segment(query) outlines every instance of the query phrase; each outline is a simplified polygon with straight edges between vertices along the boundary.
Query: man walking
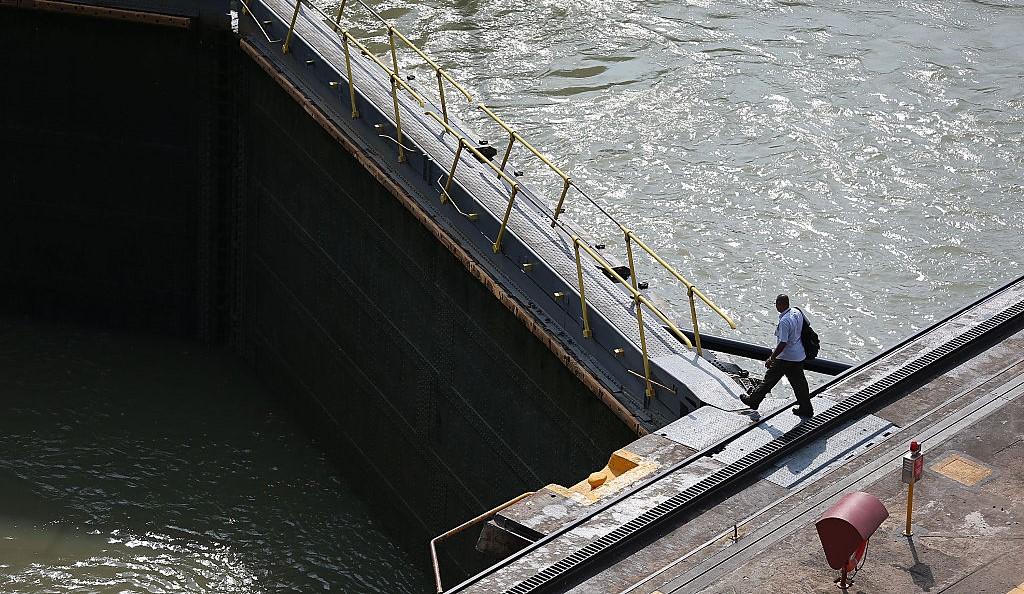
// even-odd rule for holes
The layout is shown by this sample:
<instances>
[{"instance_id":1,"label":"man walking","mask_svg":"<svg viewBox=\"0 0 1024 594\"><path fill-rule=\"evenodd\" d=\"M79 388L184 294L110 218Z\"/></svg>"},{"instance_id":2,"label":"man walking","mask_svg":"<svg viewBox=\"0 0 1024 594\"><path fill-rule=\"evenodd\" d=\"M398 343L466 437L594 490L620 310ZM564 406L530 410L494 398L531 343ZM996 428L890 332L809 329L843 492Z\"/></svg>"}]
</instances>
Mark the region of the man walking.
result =
<instances>
[{"instance_id":1,"label":"man walking","mask_svg":"<svg viewBox=\"0 0 1024 594\"><path fill-rule=\"evenodd\" d=\"M804 322L804 315L799 309L790 307L789 297L781 293L776 299L776 308L779 313L779 322L775 333L777 344L771 355L765 363L767 370L763 383L747 396L741 397L741 401L750 408L756 410L769 391L785 376L793 389L799 406L793 409L793 413L802 417L809 417L814 415L809 395L809 389L803 367L806 355L801 339Z\"/></svg>"}]
</instances>

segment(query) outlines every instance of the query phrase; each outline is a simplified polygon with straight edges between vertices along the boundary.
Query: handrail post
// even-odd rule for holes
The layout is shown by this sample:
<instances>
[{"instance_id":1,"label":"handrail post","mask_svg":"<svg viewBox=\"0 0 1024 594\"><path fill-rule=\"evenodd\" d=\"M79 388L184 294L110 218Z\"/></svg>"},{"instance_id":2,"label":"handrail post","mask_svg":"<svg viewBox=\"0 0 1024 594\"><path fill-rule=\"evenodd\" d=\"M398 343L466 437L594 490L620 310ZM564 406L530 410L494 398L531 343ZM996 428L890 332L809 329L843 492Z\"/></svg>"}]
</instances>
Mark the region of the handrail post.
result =
<instances>
[{"instance_id":1,"label":"handrail post","mask_svg":"<svg viewBox=\"0 0 1024 594\"><path fill-rule=\"evenodd\" d=\"M513 184L507 207L495 241L492 245L492 251L496 253L500 252L502 239L507 226L508 221L515 199L519 187L518 184Z\"/></svg>"},{"instance_id":2,"label":"handrail post","mask_svg":"<svg viewBox=\"0 0 1024 594\"><path fill-rule=\"evenodd\" d=\"M646 345L645 332L642 313L642 302L634 297L634 301L636 306L636 315L638 323L646 386L645 393L648 399L652 398L655 393L651 379L650 364ZM626 249L632 287L637 294L639 294L637 279L629 230L623 229L625 238Z\"/></svg>"},{"instance_id":3,"label":"handrail post","mask_svg":"<svg viewBox=\"0 0 1024 594\"><path fill-rule=\"evenodd\" d=\"M582 266L579 243L579 238L575 236L573 238L574 245L581 305L581 309L583 322L583 336L588 338L592 336L592 332L590 327L585 294Z\"/></svg>"},{"instance_id":4,"label":"handrail post","mask_svg":"<svg viewBox=\"0 0 1024 594\"><path fill-rule=\"evenodd\" d=\"M692 284L688 289L688 294L690 305L694 336L694 343L695 349L698 355L702 355L702 351L699 331L698 326L698 321L695 307L694 292Z\"/></svg>"},{"instance_id":5,"label":"handrail post","mask_svg":"<svg viewBox=\"0 0 1024 594\"><path fill-rule=\"evenodd\" d=\"M349 85L351 109L351 117L354 119L359 118L359 114L356 102L356 92L354 84L354 79L352 73L349 42L349 34L347 30L343 30L342 33L347 76L349 81Z\"/></svg>"},{"instance_id":6,"label":"handrail post","mask_svg":"<svg viewBox=\"0 0 1024 594\"><path fill-rule=\"evenodd\" d=\"M623 229L628 262L630 273L631 283L634 289L638 291L638 284L636 276L631 240L628 230Z\"/></svg>"},{"instance_id":7,"label":"handrail post","mask_svg":"<svg viewBox=\"0 0 1024 594\"><path fill-rule=\"evenodd\" d=\"M636 303L636 316L638 324L641 346L646 387L645 393L648 399L652 398L655 393L651 378L650 361L646 344L644 324L642 313L642 307L640 299L635 299Z\"/></svg>"},{"instance_id":8,"label":"handrail post","mask_svg":"<svg viewBox=\"0 0 1024 594\"><path fill-rule=\"evenodd\" d=\"M442 112L442 116L445 123L448 123L448 115L446 105L446 101L444 88L442 71L439 67L436 71L436 75L438 83L440 101Z\"/></svg>"},{"instance_id":9,"label":"handrail post","mask_svg":"<svg viewBox=\"0 0 1024 594\"><path fill-rule=\"evenodd\" d=\"M282 49L283 54L287 54L290 46L290 41L292 37L296 21L301 8L302 0L296 0L295 9L292 15L287 35L284 43Z\"/></svg>"},{"instance_id":10,"label":"handrail post","mask_svg":"<svg viewBox=\"0 0 1024 594\"><path fill-rule=\"evenodd\" d=\"M341 0L335 19L335 30L337 30L337 26L340 24L340 20L343 14L344 9L346 4L346 0Z\"/></svg>"},{"instance_id":11,"label":"handrail post","mask_svg":"<svg viewBox=\"0 0 1024 594\"><path fill-rule=\"evenodd\" d=\"M557 204L554 211L551 225L552 229L556 226L556 222L563 209L563 204L569 188L571 184L570 178L566 176L563 176L563 188Z\"/></svg>"},{"instance_id":12,"label":"handrail post","mask_svg":"<svg viewBox=\"0 0 1024 594\"><path fill-rule=\"evenodd\" d=\"M394 37L395 31L393 26L389 25L388 28L388 35L390 46L392 58L393 68L393 72L395 76L399 76L399 70L397 58L397 52Z\"/></svg>"},{"instance_id":13,"label":"handrail post","mask_svg":"<svg viewBox=\"0 0 1024 594\"><path fill-rule=\"evenodd\" d=\"M453 181L457 165L459 162L463 148L463 140L459 137L458 145L450 172L440 198L442 204L446 203L448 199L450 187Z\"/></svg>"},{"instance_id":14,"label":"handrail post","mask_svg":"<svg viewBox=\"0 0 1024 594\"><path fill-rule=\"evenodd\" d=\"M392 73L391 77L392 85L392 93L395 111L396 133L396 142L398 146L398 162L405 162L406 160L404 148L398 95L398 78L396 74Z\"/></svg>"},{"instance_id":15,"label":"handrail post","mask_svg":"<svg viewBox=\"0 0 1024 594\"><path fill-rule=\"evenodd\" d=\"M501 171L504 171L512 149L515 141L515 132L510 130L509 133L509 142L501 163L500 168Z\"/></svg>"}]
</instances>

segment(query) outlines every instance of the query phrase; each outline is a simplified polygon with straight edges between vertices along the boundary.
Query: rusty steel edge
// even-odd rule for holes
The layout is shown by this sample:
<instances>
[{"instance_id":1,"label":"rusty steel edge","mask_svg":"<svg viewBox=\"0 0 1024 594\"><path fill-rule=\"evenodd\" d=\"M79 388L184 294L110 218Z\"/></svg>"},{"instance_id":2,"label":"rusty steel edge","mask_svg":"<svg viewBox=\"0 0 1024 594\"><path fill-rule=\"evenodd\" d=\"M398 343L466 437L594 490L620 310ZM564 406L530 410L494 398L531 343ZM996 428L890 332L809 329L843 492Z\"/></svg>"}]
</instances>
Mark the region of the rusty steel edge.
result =
<instances>
[{"instance_id":1,"label":"rusty steel edge","mask_svg":"<svg viewBox=\"0 0 1024 594\"><path fill-rule=\"evenodd\" d=\"M0 7L58 13L120 21L140 23L174 28L191 29L194 20L190 17L169 15L153 12L87 5L69 2L62 2L54 0L0 0Z\"/></svg>"}]
</instances>

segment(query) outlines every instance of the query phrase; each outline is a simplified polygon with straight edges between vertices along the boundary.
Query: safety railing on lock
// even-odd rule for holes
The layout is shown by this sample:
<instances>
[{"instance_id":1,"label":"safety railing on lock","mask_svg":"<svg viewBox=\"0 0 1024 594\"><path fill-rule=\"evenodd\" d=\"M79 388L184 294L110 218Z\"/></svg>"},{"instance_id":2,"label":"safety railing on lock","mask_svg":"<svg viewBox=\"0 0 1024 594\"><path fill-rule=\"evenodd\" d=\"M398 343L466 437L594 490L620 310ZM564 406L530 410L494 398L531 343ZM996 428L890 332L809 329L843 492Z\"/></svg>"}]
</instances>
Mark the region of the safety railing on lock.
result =
<instances>
[{"instance_id":1,"label":"safety railing on lock","mask_svg":"<svg viewBox=\"0 0 1024 594\"><path fill-rule=\"evenodd\" d=\"M517 196L530 196L520 192L520 184L506 173L510 156L517 143L533 155L559 177L562 183L555 207L547 216L553 229L557 227L573 240L584 337L592 336L581 255L586 254L595 261L608 277L625 287L635 305L643 367L646 395L652 398L655 385L662 385L652 379L643 316L644 308L660 320L677 339L700 355L702 351L696 304L698 298L735 330L736 325L732 318L628 228L621 224L562 170L482 102L475 106L508 135L508 141L500 165L496 165L450 123L445 87L447 82L472 104L473 96L445 70L363 0L354 0L386 30L391 60L390 67L340 24L349 0L342 0L337 13L332 16L308 0L297 0L282 47L283 53L288 53L298 17L304 5L313 10L341 37L344 54L352 118L359 118L356 100L356 86L352 71L351 46L355 47L385 73L390 80L399 163L406 161L402 130L399 90L407 91L422 109L427 103L423 96L400 76L397 39L414 52L434 71L441 110L440 115L430 111L424 112L459 141L453 161L440 195L441 203L450 203L462 214L475 221L477 214L463 212L452 199L450 192L463 151L468 151L495 172L499 179L508 184L510 193L498 232L492 243L492 250L499 254ZM574 189L614 224L623 234L629 271L629 281L623 278L595 247L559 221L570 187ZM637 246L687 289L693 333L692 342L666 314L641 292L637 280L633 246ZM281 39L272 39L263 25L256 22L269 43L282 43ZM245 11L252 12L245 0L240 0ZM542 212L550 207L534 203Z\"/></svg>"}]
</instances>

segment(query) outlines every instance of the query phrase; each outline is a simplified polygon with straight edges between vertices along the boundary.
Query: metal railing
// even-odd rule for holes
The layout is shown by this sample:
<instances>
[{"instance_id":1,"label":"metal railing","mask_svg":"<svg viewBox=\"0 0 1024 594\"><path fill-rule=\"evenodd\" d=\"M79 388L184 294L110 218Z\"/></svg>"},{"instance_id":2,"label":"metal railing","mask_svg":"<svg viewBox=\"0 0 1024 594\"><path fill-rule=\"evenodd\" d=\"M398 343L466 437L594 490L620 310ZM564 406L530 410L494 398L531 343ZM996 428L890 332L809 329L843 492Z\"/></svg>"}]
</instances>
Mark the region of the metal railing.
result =
<instances>
[{"instance_id":1,"label":"metal railing","mask_svg":"<svg viewBox=\"0 0 1024 594\"><path fill-rule=\"evenodd\" d=\"M399 67L395 39L396 37L419 56L426 64L434 70L438 86L438 93L444 122L448 123L448 114L445 90L445 80L449 83L465 97L467 101L472 102L474 97L463 87L446 71L370 6L362 0L355 1L371 14L373 18L386 28L389 43L394 75L399 75ZM347 0L342 0L333 21L333 29L337 31L346 6Z\"/></svg>"},{"instance_id":2,"label":"metal railing","mask_svg":"<svg viewBox=\"0 0 1024 594\"><path fill-rule=\"evenodd\" d=\"M499 117L483 103L479 103L478 108L488 116L509 135L509 141L501 163L500 170L504 171L516 140L561 178L563 182L561 193L555 207L551 227L555 227L558 216L563 210L563 204L569 188L573 185L571 180L560 168L555 165Z\"/></svg>"},{"instance_id":3,"label":"metal railing","mask_svg":"<svg viewBox=\"0 0 1024 594\"><path fill-rule=\"evenodd\" d=\"M686 287L691 313L694 337L694 346L699 355L702 352L697 318L695 296L702 301L723 319L727 322L731 329L736 329L736 323L721 308L714 303L692 283L684 277L671 264L666 261L629 229L619 225L624 235L629 267L631 272L631 277L636 283L636 273L633 261L632 247L634 243L638 246L675 278Z\"/></svg>"},{"instance_id":4,"label":"metal railing","mask_svg":"<svg viewBox=\"0 0 1024 594\"><path fill-rule=\"evenodd\" d=\"M468 150L480 161L488 166L497 173L498 177L510 185L510 194L499 231L492 243L492 251L496 253L500 252L502 239L520 187L517 181L510 177L477 149L460 133L433 112L427 111L426 115L430 116L444 127L445 131L453 135L458 141L458 145L449 174L441 193L441 202L444 203L450 200L450 187L455 178L457 166L460 161L461 154L464 149Z\"/></svg>"},{"instance_id":5,"label":"metal railing","mask_svg":"<svg viewBox=\"0 0 1024 594\"><path fill-rule=\"evenodd\" d=\"M428 111L423 112L442 126L443 133L452 135L458 142L453 161L440 194L441 203L451 203L458 212L472 220L477 220L477 214L463 212L452 198L451 189L463 151L468 151L493 171L509 188L509 196L499 229L491 244L494 253L499 253L517 197L524 197L548 216L552 228L558 228L571 238L574 248L584 337L590 338L593 334L589 317L581 253L587 253L610 279L623 285L635 304L644 375L628 370L644 380L648 399L654 395L654 386L663 386L652 379L642 310L646 308L684 345L702 355L696 303L698 298L735 330L736 324L727 313L714 303L691 282L629 229L618 221L546 156L482 102L475 106L509 137L500 165L496 164L453 126L450 120L445 88L447 82L472 103L473 96L446 71L363 0L355 0L386 32L390 54L390 67L347 30L340 25L348 0L342 0L336 15L329 15L309 0L296 0L282 48L283 53L288 53L296 22L303 6L311 7L342 39L352 118L359 118L356 100L357 90L352 71L351 45L355 47L385 73L390 80L399 163L406 160L402 129L399 90L407 91L422 109L427 103L423 96L400 76L396 38L417 55L435 72L441 115ZM570 188L574 188L585 200L595 207L623 233L629 270L629 282L599 253L596 247L559 221ZM637 278L633 246L637 246L687 289L694 338L692 342L664 312L642 293ZM553 210L534 201L528 192L522 192L519 183L505 172L510 156L517 142L560 178L561 190ZM272 40L263 25L257 23L269 42L277 43L282 40ZM248 5L242 0L243 9L248 10Z\"/></svg>"},{"instance_id":6,"label":"metal railing","mask_svg":"<svg viewBox=\"0 0 1024 594\"><path fill-rule=\"evenodd\" d=\"M467 529L489 520L503 510L513 505L534 494L536 492L530 491L522 494L481 514L470 520L437 536L430 541L429 545L431 556L437 594L441 594L444 591L442 583L439 560L437 550L437 545L442 541L462 532Z\"/></svg>"}]
</instances>

